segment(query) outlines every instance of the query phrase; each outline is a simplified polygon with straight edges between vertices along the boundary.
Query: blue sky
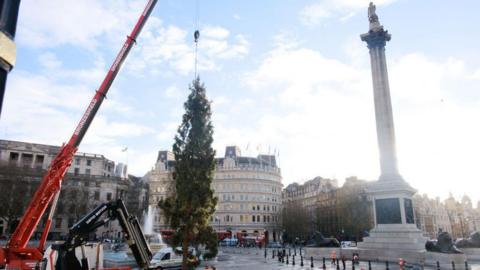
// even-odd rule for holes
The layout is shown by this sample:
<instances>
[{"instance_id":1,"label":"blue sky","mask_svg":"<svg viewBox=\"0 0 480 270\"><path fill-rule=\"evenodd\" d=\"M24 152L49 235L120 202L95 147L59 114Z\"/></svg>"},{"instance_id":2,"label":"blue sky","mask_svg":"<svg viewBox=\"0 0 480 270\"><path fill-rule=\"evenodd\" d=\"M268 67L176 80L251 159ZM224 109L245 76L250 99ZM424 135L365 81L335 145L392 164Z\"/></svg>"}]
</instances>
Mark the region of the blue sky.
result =
<instances>
[{"instance_id":1,"label":"blue sky","mask_svg":"<svg viewBox=\"0 0 480 270\"><path fill-rule=\"evenodd\" d=\"M368 1L358 0L265 1L160 0L118 76L79 151L100 153L117 162L128 162L131 173L142 176L154 165L157 151L171 148L176 129L180 122L189 84L193 77L193 33L198 24L200 30L199 59L200 76L212 101L217 155L222 156L226 145L239 145L244 155L255 156L259 153L278 153L285 186L293 181L302 182L315 176L334 177L340 180L352 175L371 180L378 178L379 168L368 50L358 37L368 30L367 12ZM380 21L393 36L386 48L397 141L400 172L415 188L432 196L446 197L450 191L457 197L467 194L477 201L480 176L478 165L480 149L480 90L480 40L478 11L480 7L479 1L413 0L382 0L376 2ZM145 0L109 0L103 1L41 0L22 1L17 34L17 64L9 78L0 128L1 138L59 145L69 138L93 94L144 6ZM128 154L120 150L128 146Z\"/></svg>"}]
</instances>

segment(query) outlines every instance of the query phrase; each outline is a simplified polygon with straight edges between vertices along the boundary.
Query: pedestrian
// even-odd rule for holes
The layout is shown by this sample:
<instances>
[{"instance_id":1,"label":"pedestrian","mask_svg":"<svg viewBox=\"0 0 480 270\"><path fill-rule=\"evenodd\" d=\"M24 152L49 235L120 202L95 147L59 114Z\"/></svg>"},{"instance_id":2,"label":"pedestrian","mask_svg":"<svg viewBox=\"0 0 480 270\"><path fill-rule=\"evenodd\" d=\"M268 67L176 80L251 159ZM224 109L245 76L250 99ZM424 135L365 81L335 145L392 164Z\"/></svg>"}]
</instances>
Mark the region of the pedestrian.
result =
<instances>
[{"instance_id":1,"label":"pedestrian","mask_svg":"<svg viewBox=\"0 0 480 270\"><path fill-rule=\"evenodd\" d=\"M359 264L359 257L358 253L354 253L353 256L353 263L358 264Z\"/></svg>"},{"instance_id":2,"label":"pedestrian","mask_svg":"<svg viewBox=\"0 0 480 270\"><path fill-rule=\"evenodd\" d=\"M333 249L330 255L331 260L331 264L333 265L336 265L336 251L334 250Z\"/></svg>"},{"instance_id":3,"label":"pedestrian","mask_svg":"<svg viewBox=\"0 0 480 270\"><path fill-rule=\"evenodd\" d=\"M346 256L344 255L342 255L341 258L343 269L346 269Z\"/></svg>"}]
</instances>

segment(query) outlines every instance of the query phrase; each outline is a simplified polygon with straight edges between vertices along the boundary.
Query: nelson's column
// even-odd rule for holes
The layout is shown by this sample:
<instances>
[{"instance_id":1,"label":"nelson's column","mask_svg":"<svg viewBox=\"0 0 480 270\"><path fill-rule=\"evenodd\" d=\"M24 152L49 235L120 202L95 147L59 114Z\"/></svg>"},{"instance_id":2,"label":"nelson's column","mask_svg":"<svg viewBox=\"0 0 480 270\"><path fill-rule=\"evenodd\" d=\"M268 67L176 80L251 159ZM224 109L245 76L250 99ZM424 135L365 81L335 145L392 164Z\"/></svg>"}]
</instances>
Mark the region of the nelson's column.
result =
<instances>
[{"instance_id":1,"label":"nelson's column","mask_svg":"<svg viewBox=\"0 0 480 270\"><path fill-rule=\"evenodd\" d=\"M370 232L370 236L365 238L363 242L359 243L358 247L366 257L373 257L385 260L398 260L399 256L411 261L421 261L424 257L426 238L422 236L422 232L415 225L412 203L412 196L416 192L402 177L398 172L395 141L395 136L386 60L385 55L385 45L392 37L380 24L373 3L370 3L368 10L369 26L369 32L361 35L361 40L366 42L369 48L372 74L376 123L377 135L379 150L381 174L378 180L370 184L367 190L373 199L374 219L374 227Z\"/></svg>"}]
</instances>

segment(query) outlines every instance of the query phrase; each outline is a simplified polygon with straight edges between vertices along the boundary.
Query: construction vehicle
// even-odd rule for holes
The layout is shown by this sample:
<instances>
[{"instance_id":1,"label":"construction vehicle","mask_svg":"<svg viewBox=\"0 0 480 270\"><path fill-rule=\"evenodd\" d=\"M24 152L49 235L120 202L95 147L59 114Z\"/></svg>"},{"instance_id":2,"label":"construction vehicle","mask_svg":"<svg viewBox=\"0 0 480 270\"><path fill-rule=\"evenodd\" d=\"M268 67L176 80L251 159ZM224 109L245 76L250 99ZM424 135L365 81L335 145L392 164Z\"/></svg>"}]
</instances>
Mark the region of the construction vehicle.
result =
<instances>
[{"instance_id":1,"label":"construction vehicle","mask_svg":"<svg viewBox=\"0 0 480 270\"><path fill-rule=\"evenodd\" d=\"M125 235L125 239L132 252L134 258L140 269L150 269L150 262L152 259L152 253L136 217L129 215L127 210L122 200L103 204L97 207L71 227L68 235L66 239L63 243L52 245L50 252L44 256L41 269L54 270L77 270L90 269L90 263L85 253L84 249L90 234L94 232L98 228L105 225L114 220L118 220L120 226ZM81 260L78 260L76 253L78 247L81 251Z\"/></svg>"},{"instance_id":2,"label":"construction vehicle","mask_svg":"<svg viewBox=\"0 0 480 270\"><path fill-rule=\"evenodd\" d=\"M105 97L110 87L117 75L122 64L126 58L153 9L158 0L149 0L145 8L131 33L127 38L97 91L89 104L68 143L62 145L59 152L52 162L33 198L30 202L25 213L5 247L0 247L0 268L25 270L40 269L40 265L44 254L45 244L55 210L61 188L62 181L66 173L81 142ZM44 229L37 247L28 246L29 241L37 226L44 215L48 207L50 207L46 220Z\"/></svg>"}]
</instances>

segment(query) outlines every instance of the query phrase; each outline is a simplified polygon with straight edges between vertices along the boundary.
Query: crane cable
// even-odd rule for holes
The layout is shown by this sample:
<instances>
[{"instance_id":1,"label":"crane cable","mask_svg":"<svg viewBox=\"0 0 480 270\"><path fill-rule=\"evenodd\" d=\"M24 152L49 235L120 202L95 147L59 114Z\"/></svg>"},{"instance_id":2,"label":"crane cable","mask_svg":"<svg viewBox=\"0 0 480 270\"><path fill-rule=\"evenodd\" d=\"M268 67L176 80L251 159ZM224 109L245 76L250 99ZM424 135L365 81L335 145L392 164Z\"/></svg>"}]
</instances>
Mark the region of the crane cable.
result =
<instances>
[{"instance_id":1,"label":"crane cable","mask_svg":"<svg viewBox=\"0 0 480 270\"><path fill-rule=\"evenodd\" d=\"M200 36L199 27L199 0L196 0L195 20L195 26L194 26L196 29L194 33L195 50L194 55L195 60L194 67L194 80L198 79L197 78L198 54L198 41Z\"/></svg>"}]
</instances>

